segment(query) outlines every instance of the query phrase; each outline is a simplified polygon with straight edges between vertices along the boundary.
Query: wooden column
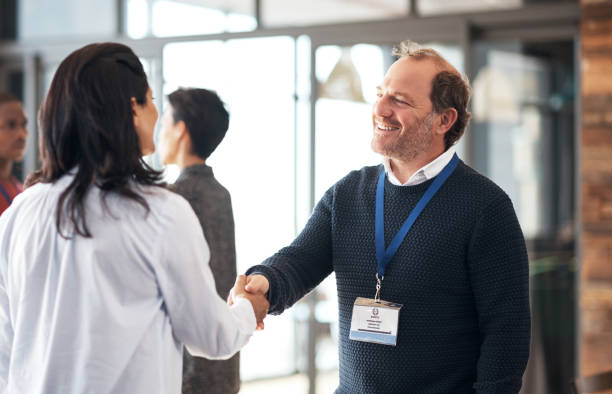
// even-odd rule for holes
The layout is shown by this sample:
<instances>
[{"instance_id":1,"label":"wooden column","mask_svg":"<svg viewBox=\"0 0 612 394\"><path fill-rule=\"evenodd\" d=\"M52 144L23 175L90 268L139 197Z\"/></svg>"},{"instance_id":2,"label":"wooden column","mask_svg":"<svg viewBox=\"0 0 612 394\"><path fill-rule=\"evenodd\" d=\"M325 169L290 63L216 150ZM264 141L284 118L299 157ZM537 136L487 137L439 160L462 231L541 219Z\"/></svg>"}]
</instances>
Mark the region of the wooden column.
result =
<instances>
[{"instance_id":1,"label":"wooden column","mask_svg":"<svg viewBox=\"0 0 612 394\"><path fill-rule=\"evenodd\" d=\"M581 203L581 245L582 251L580 292L581 328L581 375L585 376L612 369L612 0L581 0L581 38L580 59L582 104L580 145Z\"/></svg>"}]
</instances>

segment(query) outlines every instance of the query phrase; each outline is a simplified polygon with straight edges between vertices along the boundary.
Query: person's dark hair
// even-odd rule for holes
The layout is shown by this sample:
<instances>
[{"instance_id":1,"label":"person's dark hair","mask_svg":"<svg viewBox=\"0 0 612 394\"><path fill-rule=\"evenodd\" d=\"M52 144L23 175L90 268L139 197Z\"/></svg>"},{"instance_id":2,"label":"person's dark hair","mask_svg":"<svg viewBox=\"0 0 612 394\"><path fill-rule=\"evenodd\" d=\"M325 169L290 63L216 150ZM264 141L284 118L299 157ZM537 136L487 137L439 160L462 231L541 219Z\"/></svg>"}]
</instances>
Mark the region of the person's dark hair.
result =
<instances>
[{"instance_id":1,"label":"person's dark hair","mask_svg":"<svg viewBox=\"0 0 612 394\"><path fill-rule=\"evenodd\" d=\"M54 76L48 93L39 112L41 139L42 168L31 175L26 182L27 186L40 182L54 182L72 170L76 173L72 181L61 194L57 205L56 224L60 235L68 237L62 230L65 215L74 228L75 233L87 237L92 237L87 225L84 200L90 186L95 185L101 189L104 208L108 209L105 199L110 192L138 202L149 212L149 206L144 197L130 184L161 185L162 173L154 170L143 161L138 137L134 125L131 97L140 105L145 105L149 86L140 60L128 46L115 43L97 43L88 45L71 53L59 66Z\"/></svg>"},{"instance_id":2,"label":"person's dark hair","mask_svg":"<svg viewBox=\"0 0 612 394\"><path fill-rule=\"evenodd\" d=\"M435 112L440 113L449 108L454 108L457 112L457 118L454 124L446 133L444 137L446 150L461 138L465 131L471 115L468 109L468 105L470 97L470 90L469 86L466 82L459 74L448 71L440 71L434 78L430 98Z\"/></svg>"},{"instance_id":3,"label":"person's dark hair","mask_svg":"<svg viewBox=\"0 0 612 394\"><path fill-rule=\"evenodd\" d=\"M429 48L423 48L413 41L407 40L402 42L397 46L393 48L393 55L400 57L410 57L418 60L427 59L433 62L440 70L433 80L430 97L433 107L434 112L438 114L449 108L454 108L457 112L457 119L453 125L445 134L445 148L447 149L458 141L464 133L471 116L468 108L471 92L467 77L460 75L436 50Z\"/></svg>"},{"instance_id":4,"label":"person's dark hair","mask_svg":"<svg viewBox=\"0 0 612 394\"><path fill-rule=\"evenodd\" d=\"M20 100L14 95L12 93L0 91L0 104L2 104L6 102L20 102Z\"/></svg>"},{"instance_id":5,"label":"person's dark hair","mask_svg":"<svg viewBox=\"0 0 612 394\"><path fill-rule=\"evenodd\" d=\"M223 139L227 131L229 124L229 115L223 103L219 97L215 92L205 89L191 88L187 89L181 88L170 94L168 97L169 102L173 109L173 116L174 124L182 120L185 124L191 139L193 153L204 160L209 157Z\"/></svg>"}]
</instances>

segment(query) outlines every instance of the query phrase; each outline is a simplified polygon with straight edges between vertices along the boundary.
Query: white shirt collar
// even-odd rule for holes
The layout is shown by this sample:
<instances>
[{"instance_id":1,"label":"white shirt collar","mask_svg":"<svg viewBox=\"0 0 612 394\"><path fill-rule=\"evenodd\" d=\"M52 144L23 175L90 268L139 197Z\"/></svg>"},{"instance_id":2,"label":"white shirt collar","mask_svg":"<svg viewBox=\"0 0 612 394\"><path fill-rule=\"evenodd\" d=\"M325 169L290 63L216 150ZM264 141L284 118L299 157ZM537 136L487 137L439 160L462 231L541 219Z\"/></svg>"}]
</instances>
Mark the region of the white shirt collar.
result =
<instances>
[{"instance_id":1,"label":"white shirt collar","mask_svg":"<svg viewBox=\"0 0 612 394\"><path fill-rule=\"evenodd\" d=\"M450 161L455 153L455 147L451 145L451 147L435 159L418 170L404 183L402 184L393 173L391 167L390 158L386 157L383 158L383 164L389 180L393 185L400 186L413 186L424 182L437 176Z\"/></svg>"}]
</instances>

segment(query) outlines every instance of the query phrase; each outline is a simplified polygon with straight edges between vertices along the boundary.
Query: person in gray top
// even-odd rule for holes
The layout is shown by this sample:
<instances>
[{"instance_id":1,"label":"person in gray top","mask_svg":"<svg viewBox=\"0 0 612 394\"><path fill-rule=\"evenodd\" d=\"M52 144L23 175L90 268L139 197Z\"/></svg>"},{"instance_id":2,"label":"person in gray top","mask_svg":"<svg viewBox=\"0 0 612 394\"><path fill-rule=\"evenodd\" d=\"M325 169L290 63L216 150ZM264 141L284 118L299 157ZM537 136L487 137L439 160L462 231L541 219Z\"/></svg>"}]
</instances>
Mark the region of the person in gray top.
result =
<instances>
[{"instance_id":1,"label":"person in gray top","mask_svg":"<svg viewBox=\"0 0 612 394\"><path fill-rule=\"evenodd\" d=\"M234 222L230 194L214 177L212 168L206 164L206 160L224 138L229 122L229 115L222 102L216 93L205 89L179 89L168 96L169 105L163 116L159 145L159 154L164 164L177 164L181 170L180 176L170 189L181 195L188 201L198 217L210 249L210 267L213 273L218 294L223 298L227 297L237 275L235 245ZM183 393L195 393L234 394L238 392L240 387L239 364L239 353L227 360L215 361L191 356L185 348L183 362Z\"/></svg>"}]
</instances>

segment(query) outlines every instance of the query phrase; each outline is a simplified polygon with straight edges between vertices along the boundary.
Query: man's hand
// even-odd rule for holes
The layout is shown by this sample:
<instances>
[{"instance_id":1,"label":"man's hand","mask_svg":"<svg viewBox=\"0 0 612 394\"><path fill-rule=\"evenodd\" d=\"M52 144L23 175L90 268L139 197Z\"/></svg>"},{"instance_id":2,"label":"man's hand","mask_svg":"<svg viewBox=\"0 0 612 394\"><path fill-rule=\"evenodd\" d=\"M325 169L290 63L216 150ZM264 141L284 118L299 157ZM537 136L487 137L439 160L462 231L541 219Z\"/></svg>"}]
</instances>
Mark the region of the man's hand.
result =
<instances>
[{"instance_id":1,"label":"man's hand","mask_svg":"<svg viewBox=\"0 0 612 394\"><path fill-rule=\"evenodd\" d=\"M266 277L258 274L254 274L247 277L246 291L250 293L257 294L259 293L264 295L268 293L269 289L269 283Z\"/></svg>"},{"instance_id":2,"label":"man's hand","mask_svg":"<svg viewBox=\"0 0 612 394\"><path fill-rule=\"evenodd\" d=\"M266 291L263 292L259 291L252 291L249 289L249 285L252 280L243 275L239 275L236 280L235 284L228 297L228 304L232 305L237 298L240 297L244 298L250 301L256 317L257 325L257 330L263 330L264 326L263 320L266 316L269 308L269 303L265 295L269 286L267 279L261 275L252 275L264 278L266 286L265 287ZM257 286L252 289L263 289L262 285L258 279Z\"/></svg>"}]
</instances>

